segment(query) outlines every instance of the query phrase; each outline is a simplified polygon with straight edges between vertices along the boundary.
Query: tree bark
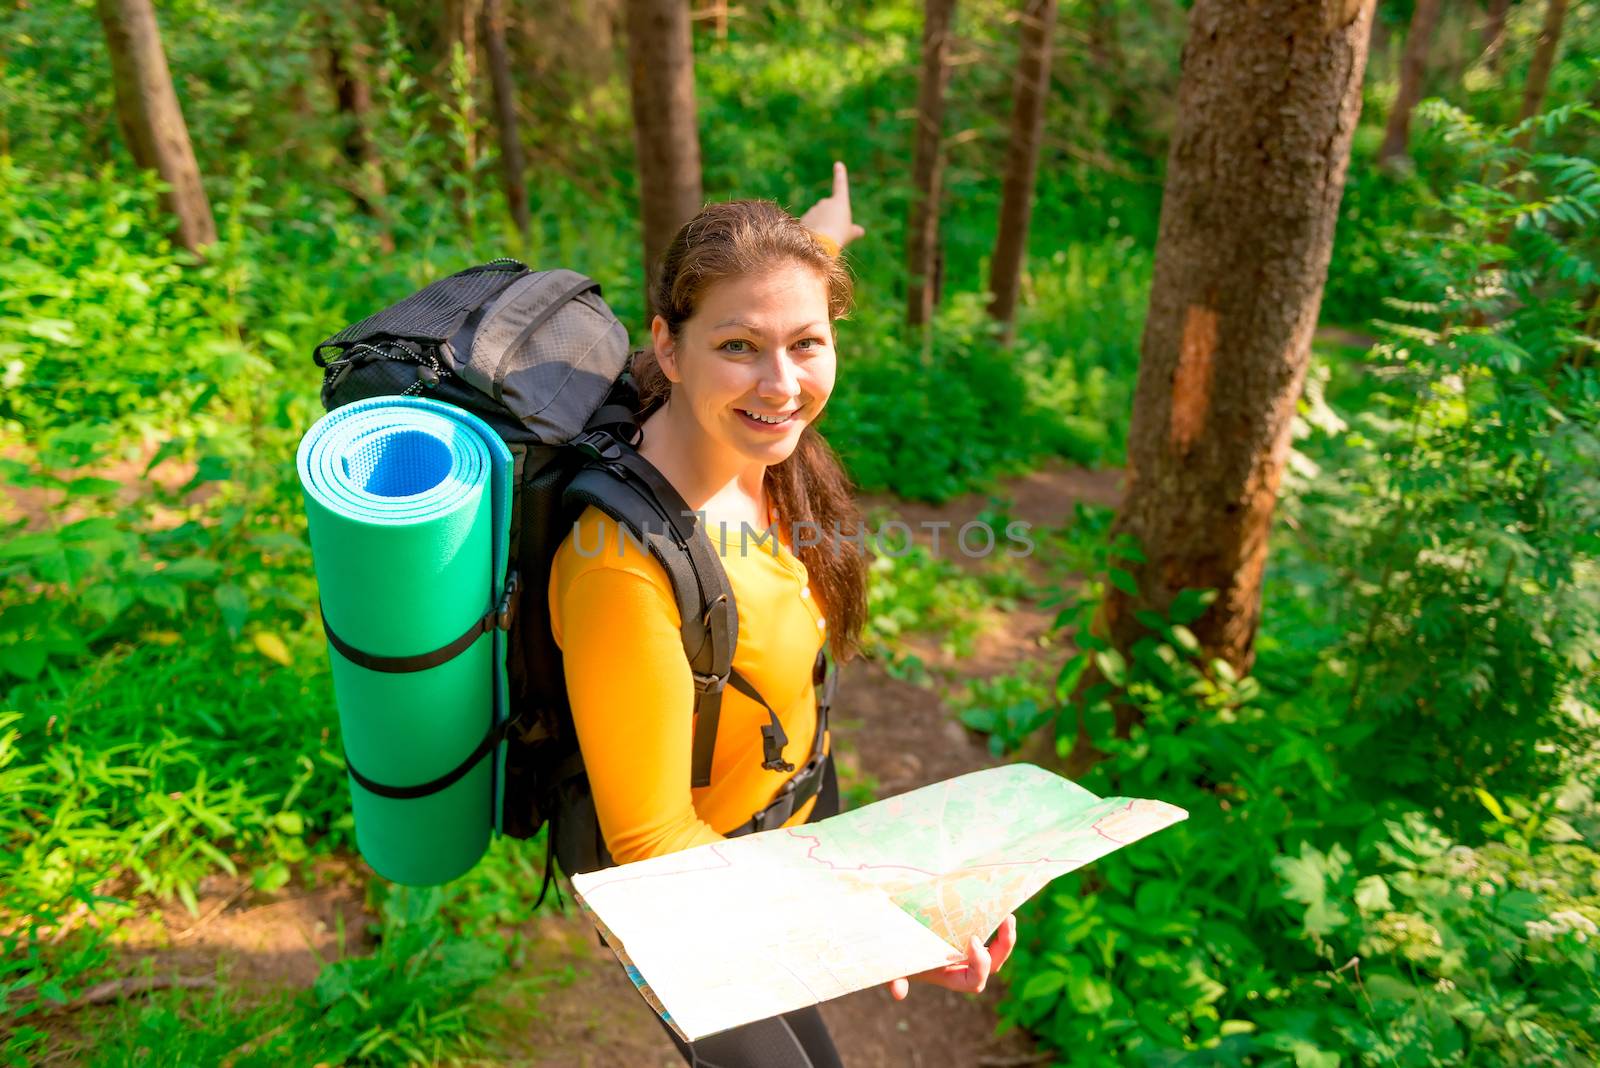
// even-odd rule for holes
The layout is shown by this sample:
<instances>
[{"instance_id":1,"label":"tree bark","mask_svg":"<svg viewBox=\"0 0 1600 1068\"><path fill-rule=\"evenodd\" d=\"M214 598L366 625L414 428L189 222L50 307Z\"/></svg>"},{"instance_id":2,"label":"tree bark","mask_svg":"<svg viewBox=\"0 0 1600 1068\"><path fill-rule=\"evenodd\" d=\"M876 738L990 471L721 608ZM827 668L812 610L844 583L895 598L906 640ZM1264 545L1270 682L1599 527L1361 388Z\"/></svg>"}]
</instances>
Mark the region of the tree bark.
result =
<instances>
[{"instance_id":1,"label":"tree bark","mask_svg":"<svg viewBox=\"0 0 1600 1068\"><path fill-rule=\"evenodd\" d=\"M1090 0L1087 12L1088 33L1087 47L1092 65L1105 76L1112 85L1121 85L1125 62L1115 5L1111 0Z\"/></svg>"},{"instance_id":2,"label":"tree bark","mask_svg":"<svg viewBox=\"0 0 1600 1068\"><path fill-rule=\"evenodd\" d=\"M513 220L525 242L531 226L525 177L526 165L520 138L516 106L516 95L507 45L503 0L484 0L481 28L489 63L499 138L499 152L505 193Z\"/></svg>"},{"instance_id":3,"label":"tree bark","mask_svg":"<svg viewBox=\"0 0 1600 1068\"><path fill-rule=\"evenodd\" d=\"M629 67L643 228L643 244L647 294L659 268L662 255L679 228L699 211L702 205L702 182L694 83L694 64L688 0L628 0L626 8Z\"/></svg>"},{"instance_id":4,"label":"tree bark","mask_svg":"<svg viewBox=\"0 0 1600 1068\"><path fill-rule=\"evenodd\" d=\"M1510 0L1490 0L1482 35L1481 50L1491 71L1498 72L1500 68L1504 37Z\"/></svg>"},{"instance_id":5,"label":"tree bark","mask_svg":"<svg viewBox=\"0 0 1600 1068\"><path fill-rule=\"evenodd\" d=\"M444 0L442 7L445 22L443 38L444 48L442 84L446 98L453 105L457 103L451 73L456 47L461 46L465 70L465 97L459 102L466 120L466 137L464 167L469 173L475 165L478 157L475 133L476 115L473 92L477 82L477 24L481 0Z\"/></svg>"},{"instance_id":6,"label":"tree bark","mask_svg":"<svg viewBox=\"0 0 1600 1068\"><path fill-rule=\"evenodd\" d=\"M1002 188L1002 201L995 247L991 262L989 313L1004 324L1004 339L1009 343L1013 335L1020 274L1025 259L1047 95L1050 83L1051 42L1056 13L1056 0L1025 0L1022 18L1022 40L1015 86L1012 124Z\"/></svg>"},{"instance_id":7,"label":"tree bark","mask_svg":"<svg viewBox=\"0 0 1600 1068\"><path fill-rule=\"evenodd\" d=\"M945 91L949 75L949 56L955 0L926 0L922 50L922 66L913 161L913 197L908 226L908 291L907 322L915 328L929 321L937 298L937 248L942 159L942 130Z\"/></svg>"},{"instance_id":8,"label":"tree bark","mask_svg":"<svg viewBox=\"0 0 1600 1068\"><path fill-rule=\"evenodd\" d=\"M162 196L163 203L177 219L177 240L184 248L196 253L217 239L215 224L164 53L151 0L97 0L98 13L106 35L112 70L115 100L121 126L137 166L156 171L169 188Z\"/></svg>"},{"instance_id":9,"label":"tree bark","mask_svg":"<svg viewBox=\"0 0 1600 1068\"><path fill-rule=\"evenodd\" d=\"M1525 84L1519 121L1534 117L1542 110L1549 79L1559 47L1567 0L1548 0L1543 24Z\"/></svg>"},{"instance_id":10,"label":"tree bark","mask_svg":"<svg viewBox=\"0 0 1600 1068\"><path fill-rule=\"evenodd\" d=\"M370 47L360 39L360 30L343 30L333 23L331 15L326 25L328 57L328 75L344 125L340 145L342 155L353 173L352 195L360 212L373 217L382 217L381 199L386 195L386 182L379 156L370 131L372 103L371 88L365 73L370 61ZM392 240L385 237L388 252L393 250Z\"/></svg>"},{"instance_id":11,"label":"tree bark","mask_svg":"<svg viewBox=\"0 0 1600 1068\"><path fill-rule=\"evenodd\" d=\"M1268 537L1321 299L1361 96L1374 0L1195 0L1183 59L1177 122L1169 154L1149 311L1144 330L1130 432L1125 496L1110 536L1132 535L1145 555L1144 563L1129 563L1137 595L1110 586L1092 628L1126 655L1145 630L1135 612L1165 613L1183 588L1214 588L1218 597L1191 627L1207 661L1221 657L1243 676L1253 664ZM1092 666L1080 680L1078 695L1101 678Z\"/></svg>"},{"instance_id":12,"label":"tree bark","mask_svg":"<svg viewBox=\"0 0 1600 1068\"><path fill-rule=\"evenodd\" d=\"M1407 155L1409 146L1409 129L1413 111L1422 94L1429 48L1439 12L1439 0L1416 0L1402 55L1399 91L1388 117L1384 138L1376 160L1381 165L1387 165Z\"/></svg>"}]
</instances>

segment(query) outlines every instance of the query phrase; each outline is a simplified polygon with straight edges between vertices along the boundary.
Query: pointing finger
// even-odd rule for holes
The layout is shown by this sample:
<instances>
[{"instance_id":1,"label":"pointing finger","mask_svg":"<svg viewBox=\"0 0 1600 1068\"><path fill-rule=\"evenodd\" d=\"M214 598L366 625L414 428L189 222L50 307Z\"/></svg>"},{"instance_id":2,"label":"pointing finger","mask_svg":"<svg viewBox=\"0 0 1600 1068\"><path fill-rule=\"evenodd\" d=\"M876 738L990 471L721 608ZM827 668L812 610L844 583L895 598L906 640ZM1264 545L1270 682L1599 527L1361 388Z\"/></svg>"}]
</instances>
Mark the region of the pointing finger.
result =
<instances>
[{"instance_id":1,"label":"pointing finger","mask_svg":"<svg viewBox=\"0 0 1600 1068\"><path fill-rule=\"evenodd\" d=\"M835 161L833 172L833 196L848 200L848 176L845 164L841 161Z\"/></svg>"}]
</instances>

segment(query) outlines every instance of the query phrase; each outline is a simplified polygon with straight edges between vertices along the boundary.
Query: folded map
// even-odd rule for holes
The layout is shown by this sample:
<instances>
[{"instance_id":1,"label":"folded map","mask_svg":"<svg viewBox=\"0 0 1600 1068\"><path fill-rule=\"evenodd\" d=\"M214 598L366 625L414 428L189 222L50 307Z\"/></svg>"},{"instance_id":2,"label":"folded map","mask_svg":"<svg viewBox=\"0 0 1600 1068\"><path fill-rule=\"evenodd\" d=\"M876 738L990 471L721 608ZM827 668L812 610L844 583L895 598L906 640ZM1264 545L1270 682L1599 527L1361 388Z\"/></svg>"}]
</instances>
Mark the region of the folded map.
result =
<instances>
[{"instance_id":1,"label":"folded map","mask_svg":"<svg viewBox=\"0 0 1600 1068\"><path fill-rule=\"evenodd\" d=\"M643 997L686 1042L964 959L969 935L987 942L1005 916L1057 877L1187 817L1186 811L1155 799L1102 798L1043 768L1022 762L962 775L810 824L761 832L573 877L575 896L621 960Z\"/></svg>"}]
</instances>

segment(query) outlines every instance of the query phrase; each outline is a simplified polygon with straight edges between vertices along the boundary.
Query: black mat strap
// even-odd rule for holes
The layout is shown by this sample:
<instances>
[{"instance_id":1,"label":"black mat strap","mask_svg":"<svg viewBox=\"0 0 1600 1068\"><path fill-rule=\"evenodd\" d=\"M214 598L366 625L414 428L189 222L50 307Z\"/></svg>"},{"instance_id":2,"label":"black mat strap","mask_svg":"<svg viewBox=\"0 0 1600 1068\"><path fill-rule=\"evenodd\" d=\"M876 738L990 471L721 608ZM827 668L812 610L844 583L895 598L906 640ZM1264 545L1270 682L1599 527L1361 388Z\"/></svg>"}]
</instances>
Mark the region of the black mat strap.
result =
<instances>
[{"instance_id":1,"label":"black mat strap","mask_svg":"<svg viewBox=\"0 0 1600 1068\"><path fill-rule=\"evenodd\" d=\"M337 635L327 620L325 611L319 600L319 611L328 641L346 660L358 666L375 671L394 674L418 672L444 664L459 655L472 645L479 636L494 629L509 630L515 614L519 590L518 574L513 572L507 582L505 592L498 604L491 607L459 637L444 646L427 653L404 656L379 656L356 649Z\"/></svg>"},{"instance_id":2,"label":"black mat strap","mask_svg":"<svg viewBox=\"0 0 1600 1068\"><path fill-rule=\"evenodd\" d=\"M458 782L502 741L512 721L506 720L490 728L483 738L465 759L448 772L424 783L401 787L380 783L361 773L350 760L348 752L344 753L347 770L352 779L363 788L381 797L397 800L409 800L424 797L444 790Z\"/></svg>"}]
</instances>

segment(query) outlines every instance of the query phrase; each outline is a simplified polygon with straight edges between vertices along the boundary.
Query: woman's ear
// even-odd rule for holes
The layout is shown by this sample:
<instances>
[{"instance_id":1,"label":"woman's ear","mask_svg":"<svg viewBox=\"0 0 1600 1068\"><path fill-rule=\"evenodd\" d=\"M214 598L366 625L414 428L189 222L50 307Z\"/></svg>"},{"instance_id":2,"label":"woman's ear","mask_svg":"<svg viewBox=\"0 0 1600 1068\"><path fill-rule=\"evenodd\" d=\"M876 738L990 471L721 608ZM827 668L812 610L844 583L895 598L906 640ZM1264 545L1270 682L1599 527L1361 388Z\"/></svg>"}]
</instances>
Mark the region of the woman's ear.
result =
<instances>
[{"instance_id":1,"label":"woman's ear","mask_svg":"<svg viewBox=\"0 0 1600 1068\"><path fill-rule=\"evenodd\" d=\"M669 382L676 383L680 381L676 360L675 343L671 335L670 329L663 317L657 315L652 319L651 329L653 346L657 361Z\"/></svg>"}]
</instances>

